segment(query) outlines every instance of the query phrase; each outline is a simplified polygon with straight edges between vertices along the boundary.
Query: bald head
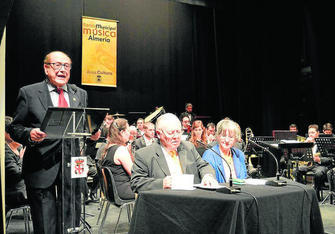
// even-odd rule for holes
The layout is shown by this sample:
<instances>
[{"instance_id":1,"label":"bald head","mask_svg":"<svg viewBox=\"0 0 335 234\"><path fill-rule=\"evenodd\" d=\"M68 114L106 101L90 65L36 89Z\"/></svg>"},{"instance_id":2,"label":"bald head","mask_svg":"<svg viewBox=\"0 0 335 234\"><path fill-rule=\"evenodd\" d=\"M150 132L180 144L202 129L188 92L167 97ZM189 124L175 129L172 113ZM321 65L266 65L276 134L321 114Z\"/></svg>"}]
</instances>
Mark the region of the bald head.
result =
<instances>
[{"instance_id":1,"label":"bald head","mask_svg":"<svg viewBox=\"0 0 335 234\"><path fill-rule=\"evenodd\" d=\"M52 57L54 55L61 55L66 57L72 62L71 58L65 53L61 51L53 51L49 53L45 56L44 61L44 63L49 63L50 61L50 57Z\"/></svg>"}]
</instances>

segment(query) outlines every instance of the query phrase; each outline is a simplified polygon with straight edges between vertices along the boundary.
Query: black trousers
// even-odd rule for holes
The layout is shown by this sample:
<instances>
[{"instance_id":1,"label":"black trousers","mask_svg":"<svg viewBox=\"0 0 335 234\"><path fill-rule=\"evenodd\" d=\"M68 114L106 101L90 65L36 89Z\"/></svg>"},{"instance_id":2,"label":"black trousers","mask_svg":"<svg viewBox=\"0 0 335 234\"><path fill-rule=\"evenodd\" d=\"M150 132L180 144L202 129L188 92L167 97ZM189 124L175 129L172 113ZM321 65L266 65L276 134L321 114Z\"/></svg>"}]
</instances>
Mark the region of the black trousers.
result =
<instances>
[{"instance_id":1,"label":"black trousers","mask_svg":"<svg viewBox=\"0 0 335 234\"><path fill-rule=\"evenodd\" d=\"M320 197L319 192L321 189L321 188L327 180L327 174L328 168L324 166L315 164L316 165L314 165L310 167L304 166L300 166L297 171L297 169L294 169L293 174L295 177L297 182L303 183L303 175L306 175L307 172L312 171L314 174L314 189L316 190L318 199L320 200Z\"/></svg>"},{"instance_id":2,"label":"black trousers","mask_svg":"<svg viewBox=\"0 0 335 234\"><path fill-rule=\"evenodd\" d=\"M54 184L47 188L37 188L27 187L27 193L28 199L31 209L34 231L34 233L49 234L67 233L67 229L70 228L79 227L80 223L81 207L81 190L83 182L82 178L71 179L70 170L66 170L64 180L64 189L62 189L62 177L60 173Z\"/></svg>"}]
</instances>

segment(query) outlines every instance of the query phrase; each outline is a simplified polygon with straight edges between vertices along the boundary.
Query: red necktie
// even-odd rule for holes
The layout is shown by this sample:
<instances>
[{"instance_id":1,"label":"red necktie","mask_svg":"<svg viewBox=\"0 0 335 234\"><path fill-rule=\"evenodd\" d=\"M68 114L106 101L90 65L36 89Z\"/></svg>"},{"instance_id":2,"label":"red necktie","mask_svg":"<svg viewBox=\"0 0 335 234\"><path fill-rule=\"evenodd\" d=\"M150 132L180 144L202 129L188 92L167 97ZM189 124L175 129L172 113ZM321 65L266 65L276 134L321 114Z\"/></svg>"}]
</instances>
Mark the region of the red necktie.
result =
<instances>
[{"instance_id":1,"label":"red necktie","mask_svg":"<svg viewBox=\"0 0 335 234\"><path fill-rule=\"evenodd\" d=\"M62 88L57 88L57 91L59 95L58 103L58 107L68 107L68 104L64 96L64 92Z\"/></svg>"}]
</instances>

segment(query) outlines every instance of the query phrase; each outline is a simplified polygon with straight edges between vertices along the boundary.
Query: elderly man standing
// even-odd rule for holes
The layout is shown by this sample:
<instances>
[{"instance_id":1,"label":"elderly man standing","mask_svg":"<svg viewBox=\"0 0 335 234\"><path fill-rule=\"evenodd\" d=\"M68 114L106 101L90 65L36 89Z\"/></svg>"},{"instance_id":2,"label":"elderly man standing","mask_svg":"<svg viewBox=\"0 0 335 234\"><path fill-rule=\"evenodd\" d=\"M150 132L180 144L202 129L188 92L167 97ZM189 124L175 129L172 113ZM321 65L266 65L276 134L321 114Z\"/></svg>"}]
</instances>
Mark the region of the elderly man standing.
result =
<instances>
[{"instance_id":1,"label":"elderly man standing","mask_svg":"<svg viewBox=\"0 0 335 234\"><path fill-rule=\"evenodd\" d=\"M13 139L28 147L27 148L23 160L23 175L26 186L28 199L31 209L34 229L34 233L61 233L66 232L67 228L79 225L80 211L80 181L77 179L71 180L70 168L64 168L65 176L63 177L61 172L62 170L61 162L62 156L62 139L45 139L48 135L39 129L49 106L60 107L86 107L87 103L87 92L69 83L72 61L68 55L60 51L54 51L46 55L43 66L46 77L44 81L23 87L20 89L17 100L17 107L14 119L9 129L9 132ZM63 152L66 162L70 162L71 156L71 147L74 156L79 156L79 141L75 140L65 139ZM76 204L74 212L72 208L71 197L71 186L74 191ZM62 183L65 187L62 191Z\"/></svg>"},{"instance_id":2,"label":"elderly man standing","mask_svg":"<svg viewBox=\"0 0 335 234\"><path fill-rule=\"evenodd\" d=\"M134 192L157 189L169 189L172 185L172 176L184 174L194 174L194 183L201 183L208 186L217 185L214 169L209 164L203 160L196 150L193 144L185 141L181 141L181 136L182 132L181 128L181 124L178 117L170 113L166 113L158 118L156 124L156 132L160 142L156 142L149 146L135 152L135 160L132 169L131 182L131 186Z\"/></svg>"}]
</instances>

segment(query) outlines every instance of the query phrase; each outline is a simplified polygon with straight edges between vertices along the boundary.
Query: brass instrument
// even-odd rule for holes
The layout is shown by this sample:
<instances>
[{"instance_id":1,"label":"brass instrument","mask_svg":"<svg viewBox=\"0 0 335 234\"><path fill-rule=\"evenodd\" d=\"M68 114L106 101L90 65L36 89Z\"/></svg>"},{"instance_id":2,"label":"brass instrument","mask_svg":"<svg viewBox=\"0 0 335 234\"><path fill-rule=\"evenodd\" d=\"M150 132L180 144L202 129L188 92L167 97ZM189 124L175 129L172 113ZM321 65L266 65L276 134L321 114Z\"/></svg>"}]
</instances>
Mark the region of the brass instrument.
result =
<instances>
[{"instance_id":1,"label":"brass instrument","mask_svg":"<svg viewBox=\"0 0 335 234\"><path fill-rule=\"evenodd\" d=\"M252 154L247 157L246 158L246 162L248 171L250 171L255 170L255 169L251 161L252 158L255 158L259 157L253 154ZM251 128L247 127L245 130L245 135L246 139L245 140L246 144L245 145L247 146L249 138L254 137L254 136L253 132Z\"/></svg>"},{"instance_id":2,"label":"brass instrument","mask_svg":"<svg viewBox=\"0 0 335 234\"><path fill-rule=\"evenodd\" d=\"M147 122L152 122L156 119L161 115L165 113L165 110L163 106L162 106L158 108L156 108L156 110L144 119L145 124Z\"/></svg>"},{"instance_id":3,"label":"brass instrument","mask_svg":"<svg viewBox=\"0 0 335 234\"><path fill-rule=\"evenodd\" d=\"M314 161L297 161L293 161L291 162L292 168L296 168L297 166L296 164L298 163L298 167L303 166L307 166L305 167L310 168L314 165ZM316 153L313 155L313 159L315 157L320 157L320 152Z\"/></svg>"},{"instance_id":4,"label":"brass instrument","mask_svg":"<svg viewBox=\"0 0 335 234\"><path fill-rule=\"evenodd\" d=\"M306 137L305 137L298 135L297 136L297 141L301 142L305 142L306 141Z\"/></svg>"}]
</instances>

